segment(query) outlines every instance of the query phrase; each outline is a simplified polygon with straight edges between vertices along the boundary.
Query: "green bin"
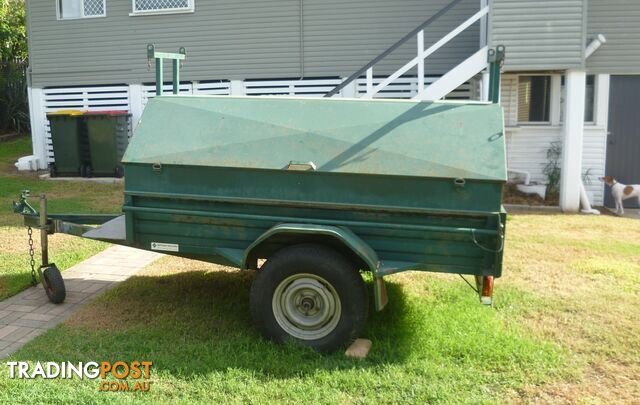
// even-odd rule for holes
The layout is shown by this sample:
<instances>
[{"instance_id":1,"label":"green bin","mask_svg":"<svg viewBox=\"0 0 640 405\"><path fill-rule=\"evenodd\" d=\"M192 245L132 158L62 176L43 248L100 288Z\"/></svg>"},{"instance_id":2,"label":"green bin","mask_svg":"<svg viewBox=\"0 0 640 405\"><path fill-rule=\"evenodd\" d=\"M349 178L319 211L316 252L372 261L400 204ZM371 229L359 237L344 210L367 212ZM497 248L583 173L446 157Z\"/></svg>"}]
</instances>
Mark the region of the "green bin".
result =
<instances>
[{"instance_id":1,"label":"green bin","mask_svg":"<svg viewBox=\"0 0 640 405\"><path fill-rule=\"evenodd\" d=\"M50 130L55 162L49 165L50 174L53 178L59 175L73 176L84 175L85 168L88 163L88 157L86 153L87 146L83 136L83 112L78 110L63 110L46 114L50 124Z\"/></svg>"},{"instance_id":2,"label":"green bin","mask_svg":"<svg viewBox=\"0 0 640 405\"><path fill-rule=\"evenodd\" d=\"M123 177L123 169L120 163L125 150L128 144L129 113L125 111L93 111L85 113L84 118L86 123L87 133L90 154L90 167L88 170L88 175L99 176L108 176Z\"/></svg>"}]
</instances>

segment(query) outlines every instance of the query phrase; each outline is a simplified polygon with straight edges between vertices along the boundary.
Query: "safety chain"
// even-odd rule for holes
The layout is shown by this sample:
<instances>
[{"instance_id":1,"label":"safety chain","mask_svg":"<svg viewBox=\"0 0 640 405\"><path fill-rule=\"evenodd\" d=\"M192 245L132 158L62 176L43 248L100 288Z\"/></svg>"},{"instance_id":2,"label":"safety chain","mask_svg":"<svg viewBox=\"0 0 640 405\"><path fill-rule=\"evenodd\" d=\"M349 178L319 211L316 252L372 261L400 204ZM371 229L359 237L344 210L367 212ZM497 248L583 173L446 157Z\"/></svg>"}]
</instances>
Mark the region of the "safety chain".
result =
<instances>
[{"instance_id":1,"label":"safety chain","mask_svg":"<svg viewBox=\"0 0 640 405\"><path fill-rule=\"evenodd\" d=\"M37 285L36 275L34 254L33 241L32 234L33 232L31 227L28 227L28 237L29 253L30 257L31 275L31 282L33 286Z\"/></svg>"}]
</instances>

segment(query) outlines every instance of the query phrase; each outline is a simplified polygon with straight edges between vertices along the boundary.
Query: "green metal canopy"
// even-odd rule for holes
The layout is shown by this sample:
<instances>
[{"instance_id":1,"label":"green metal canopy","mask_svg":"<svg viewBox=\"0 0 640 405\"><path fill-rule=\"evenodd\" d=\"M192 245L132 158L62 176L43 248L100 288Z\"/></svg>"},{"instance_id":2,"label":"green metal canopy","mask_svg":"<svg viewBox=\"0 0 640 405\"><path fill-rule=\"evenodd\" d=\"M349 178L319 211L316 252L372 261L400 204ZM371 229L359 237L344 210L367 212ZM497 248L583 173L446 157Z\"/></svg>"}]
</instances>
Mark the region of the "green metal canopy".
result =
<instances>
[{"instance_id":1,"label":"green metal canopy","mask_svg":"<svg viewBox=\"0 0 640 405\"><path fill-rule=\"evenodd\" d=\"M502 108L496 104L473 102L425 102L405 101L263 97L197 96L162 96L149 101L123 159L123 163L137 163L251 168L284 170L291 162L302 163L313 162L317 171L332 172L477 179L483 180L506 181L504 130Z\"/></svg>"}]
</instances>

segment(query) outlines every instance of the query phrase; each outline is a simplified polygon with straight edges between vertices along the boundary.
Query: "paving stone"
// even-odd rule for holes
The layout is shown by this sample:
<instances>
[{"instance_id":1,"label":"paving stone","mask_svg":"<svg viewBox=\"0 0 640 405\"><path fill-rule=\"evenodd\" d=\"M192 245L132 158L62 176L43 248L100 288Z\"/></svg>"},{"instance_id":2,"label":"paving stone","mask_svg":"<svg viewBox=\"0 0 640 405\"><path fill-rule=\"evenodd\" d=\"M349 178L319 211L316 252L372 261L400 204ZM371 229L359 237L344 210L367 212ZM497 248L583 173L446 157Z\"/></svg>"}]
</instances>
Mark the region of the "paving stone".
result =
<instances>
[{"instance_id":1,"label":"paving stone","mask_svg":"<svg viewBox=\"0 0 640 405\"><path fill-rule=\"evenodd\" d=\"M14 304L9 306L6 309L10 311L21 312L31 312L35 310L39 306L23 305Z\"/></svg>"},{"instance_id":2,"label":"paving stone","mask_svg":"<svg viewBox=\"0 0 640 405\"><path fill-rule=\"evenodd\" d=\"M20 348L24 343L15 342L8 346L4 349L0 350L0 359L5 358L9 356L14 352Z\"/></svg>"},{"instance_id":3,"label":"paving stone","mask_svg":"<svg viewBox=\"0 0 640 405\"><path fill-rule=\"evenodd\" d=\"M31 332L37 328L25 326L19 326L16 330L9 334L4 337L3 336L3 340L7 340L12 342L16 342L23 337Z\"/></svg>"},{"instance_id":4,"label":"paving stone","mask_svg":"<svg viewBox=\"0 0 640 405\"><path fill-rule=\"evenodd\" d=\"M47 322L48 321L31 320L19 318L11 323L11 325L20 327L37 328L46 328Z\"/></svg>"},{"instance_id":5,"label":"paving stone","mask_svg":"<svg viewBox=\"0 0 640 405\"><path fill-rule=\"evenodd\" d=\"M24 298L36 296L42 293L43 293L43 289L39 286L34 286L26 290L21 294L21 298L25 299Z\"/></svg>"},{"instance_id":6,"label":"paving stone","mask_svg":"<svg viewBox=\"0 0 640 405\"><path fill-rule=\"evenodd\" d=\"M35 295L21 302L20 304L26 306L36 306L36 308L48 302L49 302L48 297L47 297L45 292L40 290L40 294Z\"/></svg>"},{"instance_id":7,"label":"paving stone","mask_svg":"<svg viewBox=\"0 0 640 405\"><path fill-rule=\"evenodd\" d=\"M122 281L128 278L128 276L116 275L103 274L99 274L91 273L86 276L86 279L91 280L112 281L118 281L116 282Z\"/></svg>"},{"instance_id":8,"label":"paving stone","mask_svg":"<svg viewBox=\"0 0 640 405\"><path fill-rule=\"evenodd\" d=\"M120 246L114 246L74 266L63 273L67 290L67 296L63 304L53 304L49 302L41 286L32 287L12 297L0 302L0 358L7 357L27 342L67 319L77 310L101 293L114 287L163 255Z\"/></svg>"},{"instance_id":9,"label":"paving stone","mask_svg":"<svg viewBox=\"0 0 640 405\"><path fill-rule=\"evenodd\" d=\"M44 314L48 313L51 309L56 307L59 305L55 304L52 303L48 301L47 302L43 304L34 311L34 313Z\"/></svg>"},{"instance_id":10,"label":"paving stone","mask_svg":"<svg viewBox=\"0 0 640 405\"><path fill-rule=\"evenodd\" d=\"M0 339L3 339L10 334L17 330L18 330L19 326L15 325L5 325L7 326L0 327Z\"/></svg>"},{"instance_id":11,"label":"paving stone","mask_svg":"<svg viewBox=\"0 0 640 405\"><path fill-rule=\"evenodd\" d=\"M13 322L21 317L26 313L23 312L11 312L10 314L1 319L0 320L0 327L2 326L9 325Z\"/></svg>"},{"instance_id":12,"label":"paving stone","mask_svg":"<svg viewBox=\"0 0 640 405\"><path fill-rule=\"evenodd\" d=\"M28 342L43 333L46 332L46 329L42 329L38 328L33 330L18 340L17 342L23 344Z\"/></svg>"},{"instance_id":13,"label":"paving stone","mask_svg":"<svg viewBox=\"0 0 640 405\"><path fill-rule=\"evenodd\" d=\"M56 316L52 314L33 313L30 313L23 315L21 319L39 321L48 321L54 318Z\"/></svg>"},{"instance_id":14,"label":"paving stone","mask_svg":"<svg viewBox=\"0 0 640 405\"><path fill-rule=\"evenodd\" d=\"M87 298L91 297L90 293L85 293L73 292L71 293L67 293L65 300L66 303L70 303L73 304L81 302Z\"/></svg>"},{"instance_id":15,"label":"paving stone","mask_svg":"<svg viewBox=\"0 0 640 405\"><path fill-rule=\"evenodd\" d=\"M81 292L85 289L87 288L90 283L89 281L73 279L69 280L70 279L65 279L65 288L67 292Z\"/></svg>"},{"instance_id":16,"label":"paving stone","mask_svg":"<svg viewBox=\"0 0 640 405\"><path fill-rule=\"evenodd\" d=\"M110 282L105 282L97 281L92 283L81 292L90 293L95 293L103 289L110 284L112 283Z\"/></svg>"},{"instance_id":17,"label":"paving stone","mask_svg":"<svg viewBox=\"0 0 640 405\"><path fill-rule=\"evenodd\" d=\"M74 305L60 304L51 304L51 308L45 312L46 314L57 315L64 314L62 313L68 312L74 308L76 307Z\"/></svg>"}]
</instances>

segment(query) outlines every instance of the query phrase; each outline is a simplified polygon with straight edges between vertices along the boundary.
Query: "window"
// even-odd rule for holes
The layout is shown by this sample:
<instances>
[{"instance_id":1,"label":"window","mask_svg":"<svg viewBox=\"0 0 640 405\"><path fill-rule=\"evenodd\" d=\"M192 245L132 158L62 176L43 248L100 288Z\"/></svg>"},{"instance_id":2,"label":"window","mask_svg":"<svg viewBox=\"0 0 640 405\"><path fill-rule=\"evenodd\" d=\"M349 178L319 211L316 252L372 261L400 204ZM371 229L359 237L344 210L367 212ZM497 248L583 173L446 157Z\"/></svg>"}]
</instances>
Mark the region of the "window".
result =
<instances>
[{"instance_id":1,"label":"window","mask_svg":"<svg viewBox=\"0 0 640 405\"><path fill-rule=\"evenodd\" d=\"M518 122L527 123L534 123L539 122L544 123L550 121L550 104L551 82L551 76L519 76L518 87Z\"/></svg>"},{"instance_id":2,"label":"window","mask_svg":"<svg viewBox=\"0 0 640 405\"><path fill-rule=\"evenodd\" d=\"M589 123L594 123L595 89L595 75L586 75L585 101L584 122ZM564 107L566 94L565 89L565 78L566 77L562 76L561 83L561 108L560 121L564 123Z\"/></svg>"},{"instance_id":3,"label":"window","mask_svg":"<svg viewBox=\"0 0 640 405\"><path fill-rule=\"evenodd\" d=\"M57 5L58 19L76 19L83 18L102 17L106 16L106 11L105 0L57 0Z\"/></svg>"},{"instance_id":4,"label":"window","mask_svg":"<svg viewBox=\"0 0 640 405\"><path fill-rule=\"evenodd\" d=\"M187 12L193 12L194 8L194 0L132 0L133 8L133 14L151 14L164 13Z\"/></svg>"},{"instance_id":5,"label":"window","mask_svg":"<svg viewBox=\"0 0 640 405\"><path fill-rule=\"evenodd\" d=\"M590 123L594 122L594 116L595 88L594 83L595 85L595 75L587 75L586 78L585 101L585 113L584 111L585 116L584 121Z\"/></svg>"}]
</instances>

